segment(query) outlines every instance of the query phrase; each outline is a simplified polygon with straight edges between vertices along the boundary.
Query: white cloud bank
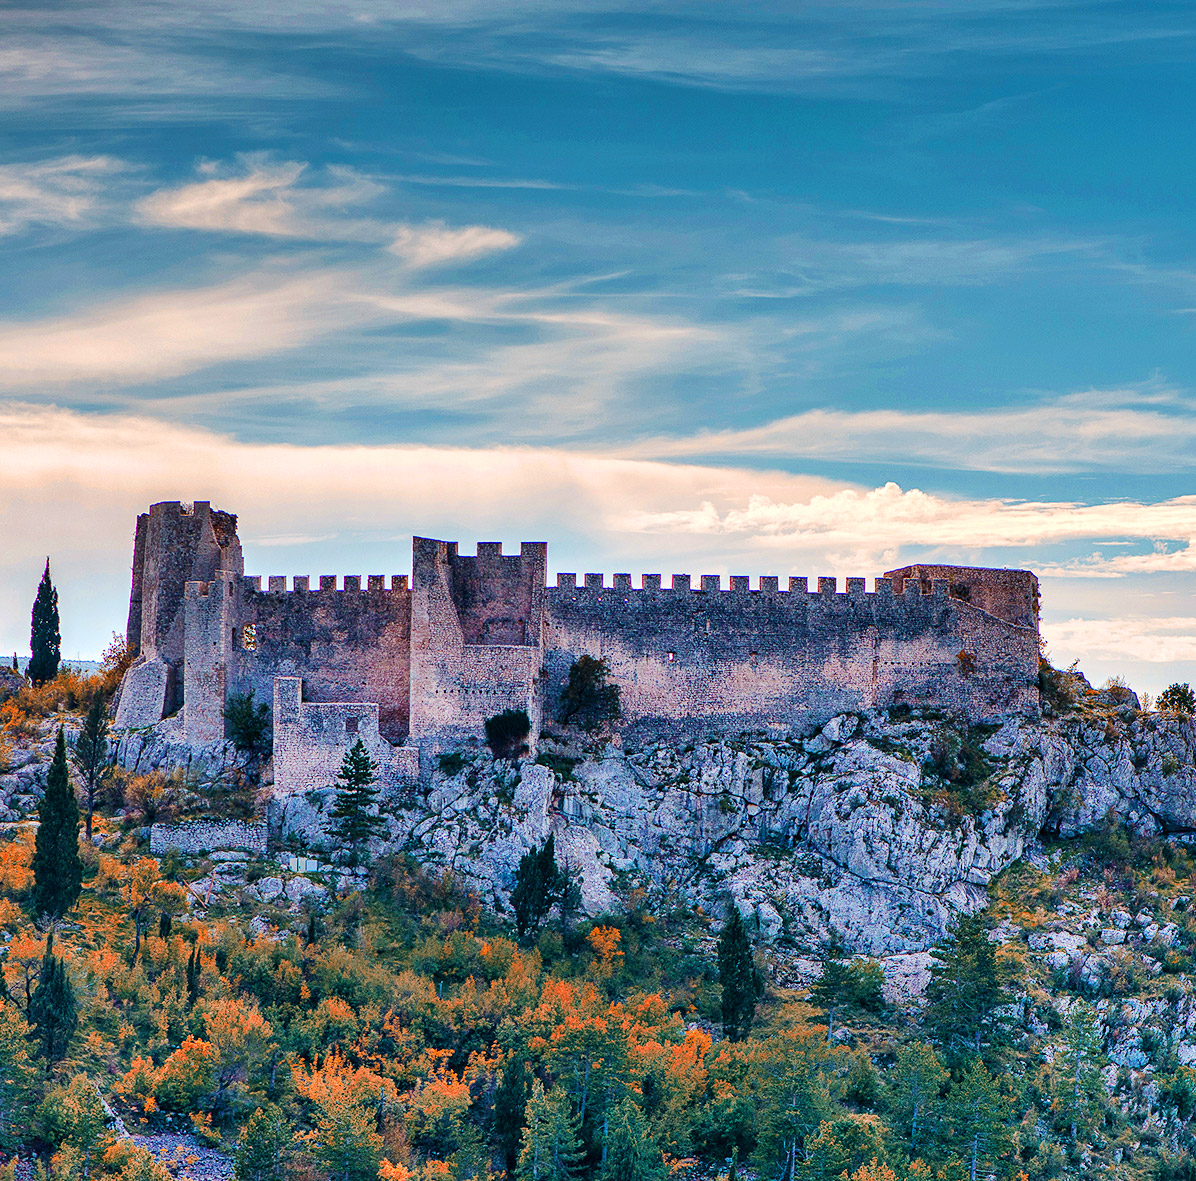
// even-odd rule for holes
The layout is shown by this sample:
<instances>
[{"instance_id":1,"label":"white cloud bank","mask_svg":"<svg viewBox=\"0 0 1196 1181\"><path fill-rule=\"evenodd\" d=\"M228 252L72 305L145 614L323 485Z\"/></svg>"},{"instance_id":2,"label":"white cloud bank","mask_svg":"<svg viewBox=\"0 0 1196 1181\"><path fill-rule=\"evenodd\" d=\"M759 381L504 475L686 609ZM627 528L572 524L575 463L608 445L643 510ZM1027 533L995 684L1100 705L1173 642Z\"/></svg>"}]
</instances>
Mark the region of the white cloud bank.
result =
<instances>
[{"instance_id":1,"label":"white cloud bank","mask_svg":"<svg viewBox=\"0 0 1196 1181\"><path fill-rule=\"evenodd\" d=\"M309 447L238 442L213 432L128 416L99 416L8 402L0 413L0 646L25 646L30 596L48 549L62 590L68 651L94 652L124 617L133 518L152 501L205 499L240 513L250 570L260 573L390 573L408 568L411 532L461 539L466 549L475 538L548 539L554 569L672 573L874 574L913 556L948 556L962 561L991 562L995 551L1048 572L1053 545L1128 541L1111 560L1096 556L1070 573L1139 573L1122 551L1160 541L1196 555L1196 496L1147 504L1125 501L1099 505L949 499L891 484L872 490L800 475L623 458L556 449L330 445ZM1073 620L1046 630L1070 654L1095 635ZM1185 652L1188 632L1170 631L1173 652ZM1064 583L1056 583L1048 608L1067 595Z\"/></svg>"}]
</instances>

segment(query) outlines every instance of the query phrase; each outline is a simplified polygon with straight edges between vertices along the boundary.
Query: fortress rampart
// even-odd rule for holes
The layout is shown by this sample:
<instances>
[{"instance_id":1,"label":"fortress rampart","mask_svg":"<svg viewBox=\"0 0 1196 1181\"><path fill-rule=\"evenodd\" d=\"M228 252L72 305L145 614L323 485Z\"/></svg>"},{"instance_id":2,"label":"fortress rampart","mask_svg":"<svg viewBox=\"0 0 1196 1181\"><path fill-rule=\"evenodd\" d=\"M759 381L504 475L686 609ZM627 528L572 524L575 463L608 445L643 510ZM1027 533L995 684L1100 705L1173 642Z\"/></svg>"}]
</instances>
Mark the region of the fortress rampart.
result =
<instances>
[{"instance_id":1,"label":"fortress rampart","mask_svg":"<svg viewBox=\"0 0 1196 1181\"><path fill-rule=\"evenodd\" d=\"M979 720L1037 711L1038 585L1031 572L936 565L910 565L876 578L870 591L864 578L825 578L733 577L643 575L637 588L628 574L559 574L549 587L545 543L523 543L518 554L504 554L500 543L478 543L476 555L460 555L456 543L414 538L411 575L297 577L245 576L234 515L168 501L137 519L128 639L138 657L122 685L116 724L147 727L181 708L185 735L195 745L221 740L227 696L249 692L274 706L276 782L282 790L303 790L331 780L345 749L359 736L396 776L413 775L417 756L481 734L485 719L507 708L527 709L535 732L552 718L571 665L583 653L605 659L620 691L625 731L698 733L807 727L842 711L902 703L931 705Z\"/></svg>"}]
</instances>

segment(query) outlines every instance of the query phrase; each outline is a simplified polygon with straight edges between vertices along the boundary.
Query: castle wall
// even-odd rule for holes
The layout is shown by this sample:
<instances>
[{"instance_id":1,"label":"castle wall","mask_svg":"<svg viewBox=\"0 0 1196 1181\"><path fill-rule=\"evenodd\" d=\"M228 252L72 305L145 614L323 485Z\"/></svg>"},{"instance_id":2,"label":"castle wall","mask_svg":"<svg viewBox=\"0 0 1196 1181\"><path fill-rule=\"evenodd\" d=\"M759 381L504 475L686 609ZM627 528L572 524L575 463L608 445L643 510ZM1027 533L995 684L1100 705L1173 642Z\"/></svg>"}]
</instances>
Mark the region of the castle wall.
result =
<instances>
[{"instance_id":1,"label":"castle wall","mask_svg":"<svg viewBox=\"0 0 1196 1181\"><path fill-rule=\"evenodd\" d=\"M225 734L224 715L234 640L238 630L240 577L229 572L220 572L210 582L188 582L185 589L185 659L183 663L184 709L184 737L191 745L205 745L223 740Z\"/></svg>"},{"instance_id":2,"label":"castle wall","mask_svg":"<svg viewBox=\"0 0 1196 1181\"><path fill-rule=\"evenodd\" d=\"M304 683L296 677L277 677L273 685L274 764L275 790L277 794L300 794L310 791L321 791L334 785L345 754L360 739L379 769L379 778L385 782L415 779L419 770L418 750L410 747L394 747L379 732L379 705L369 702L312 702L303 700Z\"/></svg>"},{"instance_id":3,"label":"castle wall","mask_svg":"<svg viewBox=\"0 0 1196 1181\"><path fill-rule=\"evenodd\" d=\"M411 587L405 577L321 577L315 589L308 578L244 578L235 517L199 501L193 508L165 501L137 519L128 633L141 652L122 685L116 725L123 728L153 724L184 702L183 726L188 740L200 746L223 738L226 695L249 692L290 712L275 718L275 748L290 782L328 786L353 733L370 734L381 759L402 770L411 753L394 753L408 735L428 756L454 742L482 736L485 720L506 709L527 709L535 741L543 711L554 712L573 660L584 653L604 658L621 693L625 726L633 730L712 731L804 727L840 712L908 702L987 719L1037 710L1038 586L1031 572L939 565L911 565L892 571L868 592L863 578L849 578L842 592L833 579L790 578L784 590L776 577L731 577L728 590L718 576L675 576L667 589L654 574L633 590L629 576L565 575L546 588L547 545L524 542L518 554L503 554L500 543L479 543L476 555L459 555L456 543L414 538Z\"/></svg>"},{"instance_id":4,"label":"castle wall","mask_svg":"<svg viewBox=\"0 0 1196 1181\"><path fill-rule=\"evenodd\" d=\"M567 680L569 664L584 652L605 659L620 690L625 724L632 728L696 730L781 728L821 721L841 711L908 702L962 711L977 719L1036 708L1037 632L1004 623L948 596L946 580L934 580L928 595L915 583L906 583L907 593L895 594L891 581L878 578L874 593L866 593L864 579L849 579L845 593L837 592L835 579L819 579L818 591L808 591L805 579L790 579L790 589L781 591L776 579L761 579L763 589L748 590L748 578L734 578L731 590L721 590L721 580L707 575L695 590L687 576L674 579L674 588L660 589L658 576L646 576L644 588L632 590L628 576L615 576L615 585L603 586L601 576L587 575L586 586L576 586L574 576L564 575L547 591L546 694L554 703ZM970 645L970 659L959 656Z\"/></svg>"},{"instance_id":5,"label":"castle wall","mask_svg":"<svg viewBox=\"0 0 1196 1181\"><path fill-rule=\"evenodd\" d=\"M1039 595L1037 579L1031 571L940 565L916 564L886 572L885 576L893 581L896 592L901 594L901 584L906 580L917 581L927 592L933 579L946 579L951 596L962 600L1006 622L1025 627L1037 628Z\"/></svg>"},{"instance_id":6,"label":"castle wall","mask_svg":"<svg viewBox=\"0 0 1196 1181\"><path fill-rule=\"evenodd\" d=\"M323 576L317 589L309 589L308 578L295 578L289 591L284 578L270 577L264 591L259 577L243 579L240 626L234 636L235 657L230 692L253 692L257 701L272 701L276 676L302 678L306 699L313 702L376 703L381 735L391 742L402 742L409 730L411 594L405 576L394 576L386 587L382 576L369 576L363 589L359 577L345 576L338 590L336 577Z\"/></svg>"},{"instance_id":7,"label":"castle wall","mask_svg":"<svg viewBox=\"0 0 1196 1181\"><path fill-rule=\"evenodd\" d=\"M411 654L411 733L414 738L443 741L482 734L484 720L506 709L526 709L537 729L534 688L541 661L546 544L524 542L519 555L504 555L498 543L479 543L476 557L458 555L456 544L415 537L413 547Z\"/></svg>"}]
</instances>

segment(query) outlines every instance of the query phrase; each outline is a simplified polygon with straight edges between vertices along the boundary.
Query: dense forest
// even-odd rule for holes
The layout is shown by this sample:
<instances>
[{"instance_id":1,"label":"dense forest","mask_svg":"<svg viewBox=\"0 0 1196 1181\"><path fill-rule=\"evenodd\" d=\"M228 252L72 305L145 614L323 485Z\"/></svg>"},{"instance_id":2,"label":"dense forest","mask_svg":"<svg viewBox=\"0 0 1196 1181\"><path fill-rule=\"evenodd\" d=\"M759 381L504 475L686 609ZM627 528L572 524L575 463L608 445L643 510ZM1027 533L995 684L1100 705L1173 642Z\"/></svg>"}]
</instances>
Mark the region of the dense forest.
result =
<instances>
[{"instance_id":1,"label":"dense forest","mask_svg":"<svg viewBox=\"0 0 1196 1181\"><path fill-rule=\"evenodd\" d=\"M253 859L233 901L202 886L219 867L206 858L148 854L148 825L175 810L249 816L257 806L252 753L219 784L113 768L106 746L105 706L125 663L118 644L96 677L63 671L39 685L22 684L0 707L2 769L43 764L45 777L12 801L0 844L0 926L4 936L0 1037L0 1143L9 1176L152 1181L170 1171L196 1177L202 1145L219 1151L241 1181L427 1181L510 1175L522 1181L650 1181L672 1174L774 1181L1106 1177L1192 1178L1196 1071L1173 1035L1190 1013L1196 914L1188 910L1194 859L1182 843L1135 838L1119 825L1047 848L1047 869L1019 863L991 884L987 909L960 919L937 949L925 987L895 996L878 961L836 948L764 947L736 909L709 914L676 895L629 888L612 914L582 917L574 883L557 869L551 845L527 852L508 911L496 914L449 874L401 852L305 877L311 886L286 896L253 887L289 876L279 860ZM1081 950L1115 942L1118 929L1147 929L1154 960L1113 946L1104 972L1086 971L1084 955L1050 953L1071 915ZM369 774L347 756L341 787L346 824L369 803ZM179 1150L168 1159L150 1149L164 1137Z\"/></svg>"}]
</instances>

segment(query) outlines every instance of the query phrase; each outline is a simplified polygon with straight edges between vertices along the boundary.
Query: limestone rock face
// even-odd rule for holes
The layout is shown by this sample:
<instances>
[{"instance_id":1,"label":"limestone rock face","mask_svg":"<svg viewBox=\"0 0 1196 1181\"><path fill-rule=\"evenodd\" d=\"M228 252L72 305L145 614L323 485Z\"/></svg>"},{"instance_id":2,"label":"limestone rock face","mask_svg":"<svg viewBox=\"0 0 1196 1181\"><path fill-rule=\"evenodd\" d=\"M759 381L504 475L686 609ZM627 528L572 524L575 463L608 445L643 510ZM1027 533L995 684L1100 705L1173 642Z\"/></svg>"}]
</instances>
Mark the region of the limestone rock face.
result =
<instances>
[{"instance_id":1,"label":"limestone rock face","mask_svg":"<svg viewBox=\"0 0 1196 1181\"><path fill-rule=\"evenodd\" d=\"M661 741L630 750L614 744L588 750L547 742L540 762L495 760L480 747L459 750L417 785L385 785L380 808L390 833L376 848L406 849L426 864L450 867L488 903L505 908L521 856L554 833L558 860L576 876L588 914L615 909L631 887L719 915L733 902L753 924L761 939L800 951L838 937L851 950L878 955L918 956L941 937L956 914L982 907L991 878L1021 858L1040 859L1042 834L1068 838L1100 826L1112 812L1140 833L1196 833L1196 733L1189 718L1127 709L1042 721L1019 718L966 732L943 718L895 718L883 713L839 715L808 736L742 735L689 744ZM272 828L321 848L332 790L273 799ZM132 732L121 744L122 761L164 766L176 751L166 723L151 732ZM1043 952L1067 957L1075 950L1058 942ZM189 756L215 761L225 755L215 749ZM971 764L958 753L966 742Z\"/></svg>"}]
</instances>

